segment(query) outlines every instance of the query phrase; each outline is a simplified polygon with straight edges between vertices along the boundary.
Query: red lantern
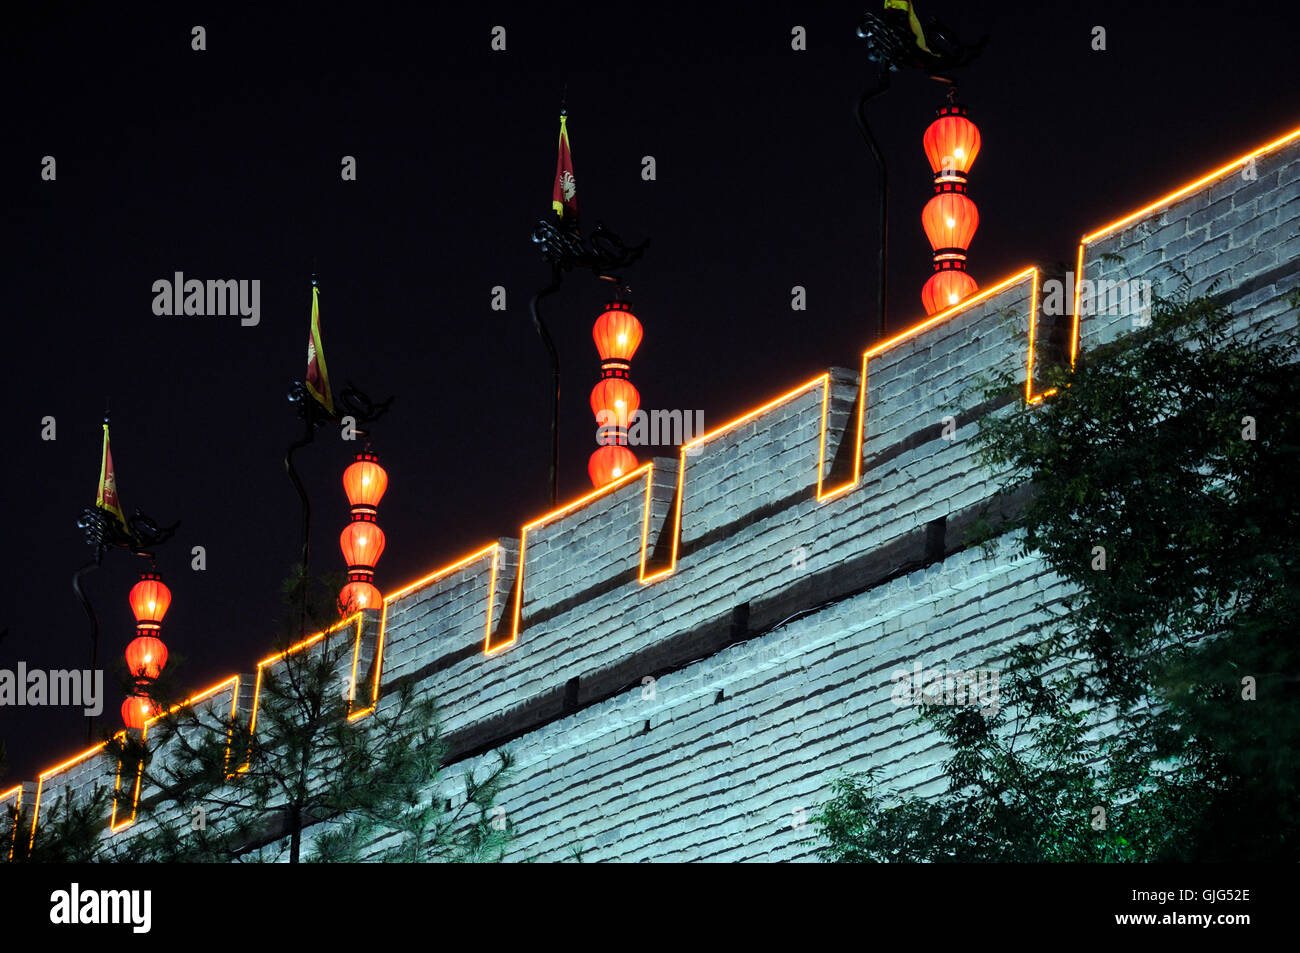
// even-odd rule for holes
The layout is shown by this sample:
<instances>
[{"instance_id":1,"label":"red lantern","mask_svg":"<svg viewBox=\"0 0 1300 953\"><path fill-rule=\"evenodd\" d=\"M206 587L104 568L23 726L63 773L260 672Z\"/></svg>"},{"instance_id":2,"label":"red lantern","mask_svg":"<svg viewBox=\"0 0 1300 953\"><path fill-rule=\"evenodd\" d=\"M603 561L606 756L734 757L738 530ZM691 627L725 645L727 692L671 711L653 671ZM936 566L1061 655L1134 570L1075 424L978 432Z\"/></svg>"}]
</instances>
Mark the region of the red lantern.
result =
<instances>
[{"instance_id":1,"label":"red lantern","mask_svg":"<svg viewBox=\"0 0 1300 953\"><path fill-rule=\"evenodd\" d=\"M157 629L170 605L171 595L169 588L162 582L159 574L152 572L145 572L129 592L129 601L138 626Z\"/></svg>"},{"instance_id":2,"label":"red lantern","mask_svg":"<svg viewBox=\"0 0 1300 953\"><path fill-rule=\"evenodd\" d=\"M928 316L954 306L978 290L978 286L974 279L963 270L953 269L946 269L934 273L926 282L922 291L923 303Z\"/></svg>"},{"instance_id":3,"label":"red lantern","mask_svg":"<svg viewBox=\"0 0 1300 953\"><path fill-rule=\"evenodd\" d=\"M923 138L923 147L934 173L950 170L963 174L968 173L980 149L981 139L978 127L967 117L965 108L954 104L941 107L938 111L938 116L927 129Z\"/></svg>"},{"instance_id":4,"label":"red lantern","mask_svg":"<svg viewBox=\"0 0 1300 953\"><path fill-rule=\"evenodd\" d=\"M589 462L589 475L595 487L600 488L635 470L638 464L636 456L624 446L614 445L606 445L598 448L591 456Z\"/></svg>"},{"instance_id":5,"label":"red lantern","mask_svg":"<svg viewBox=\"0 0 1300 953\"><path fill-rule=\"evenodd\" d=\"M922 221L927 236L935 252L944 249L967 249L979 225L979 214L974 202L961 192L946 192L933 195L923 210Z\"/></svg>"},{"instance_id":6,"label":"red lantern","mask_svg":"<svg viewBox=\"0 0 1300 953\"><path fill-rule=\"evenodd\" d=\"M143 696L131 696L126 699L121 708L121 716L124 723L128 728L139 730L143 728L147 721L158 714L158 709L149 699Z\"/></svg>"},{"instance_id":7,"label":"red lantern","mask_svg":"<svg viewBox=\"0 0 1300 953\"><path fill-rule=\"evenodd\" d=\"M133 678L155 679L159 677L167 661L168 653L165 644L158 638L148 635L141 635L128 644L125 655L130 673Z\"/></svg>"},{"instance_id":8,"label":"red lantern","mask_svg":"<svg viewBox=\"0 0 1300 953\"><path fill-rule=\"evenodd\" d=\"M343 476L343 484L350 504L354 507L360 506L375 509L386 491L389 476L379 463L376 455L369 453L361 453L356 456L356 461L347 467Z\"/></svg>"},{"instance_id":9,"label":"red lantern","mask_svg":"<svg viewBox=\"0 0 1300 953\"><path fill-rule=\"evenodd\" d=\"M349 615L364 609L372 609L380 607L382 603L382 593L371 583L359 581L354 581L347 584L341 591L339 597L339 607L341 615Z\"/></svg>"},{"instance_id":10,"label":"red lantern","mask_svg":"<svg viewBox=\"0 0 1300 953\"><path fill-rule=\"evenodd\" d=\"M640 396L636 388L626 378L606 377L599 381L592 390L590 398L591 407L597 418L598 424L626 429L629 425L629 421L639 408ZM605 412L604 418L600 415Z\"/></svg>"},{"instance_id":11,"label":"red lantern","mask_svg":"<svg viewBox=\"0 0 1300 953\"><path fill-rule=\"evenodd\" d=\"M340 535L340 544L348 566L374 567L382 554L386 543L385 534L374 521L357 520L348 524Z\"/></svg>"},{"instance_id":12,"label":"red lantern","mask_svg":"<svg viewBox=\"0 0 1300 953\"><path fill-rule=\"evenodd\" d=\"M625 362L630 360L641 342L643 333L641 323L631 311L630 306L622 302L614 302L607 305L605 311L597 320L593 328L593 338L602 361L615 360Z\"/></svg>"}]
</instances>

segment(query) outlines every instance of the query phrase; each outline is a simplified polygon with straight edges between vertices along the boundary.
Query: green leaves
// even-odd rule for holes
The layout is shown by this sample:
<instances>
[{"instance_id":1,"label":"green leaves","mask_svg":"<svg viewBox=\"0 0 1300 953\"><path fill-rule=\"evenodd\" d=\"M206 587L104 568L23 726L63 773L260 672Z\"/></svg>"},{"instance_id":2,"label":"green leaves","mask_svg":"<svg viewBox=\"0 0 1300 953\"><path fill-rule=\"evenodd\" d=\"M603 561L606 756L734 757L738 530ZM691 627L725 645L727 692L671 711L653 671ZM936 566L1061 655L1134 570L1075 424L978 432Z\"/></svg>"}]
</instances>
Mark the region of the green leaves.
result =
<instances>
[{"instance_id":1,"label":"green leaves","mask_svg":"<svg viewBox=\"0 0 1300 953\"><path fill-rule=\"evenodd\" d=\"M1295 332L1268 339L1213 298L1188 298L1185 281L1180 295L1153 301L1150 325L1080 356L1072 374L1048 367L1042 376L1058 393L1033 407L1018 401L981 419L975 440L980 463L1005 477L1000 498L1032 483L1033 497L1014 525L1022 554L1036 554L1074 590L1065 601L1040 606L1050 620L1014 651L1003 670L1003 709L976 730L968 711L935 708L921 715L950 745L946 794L930 801L892 800L870 779L841 779L820 816L825 858L836 860L1030 860L1289 859L1300 857L1300 690L1300 643L1293 634L1300 603L1300 379ZM979 400L1006 398L1024 385L1005 375L983 383ZM993 530L986 525L976 539L990 543Z\"/></svg>"}]
</instances>

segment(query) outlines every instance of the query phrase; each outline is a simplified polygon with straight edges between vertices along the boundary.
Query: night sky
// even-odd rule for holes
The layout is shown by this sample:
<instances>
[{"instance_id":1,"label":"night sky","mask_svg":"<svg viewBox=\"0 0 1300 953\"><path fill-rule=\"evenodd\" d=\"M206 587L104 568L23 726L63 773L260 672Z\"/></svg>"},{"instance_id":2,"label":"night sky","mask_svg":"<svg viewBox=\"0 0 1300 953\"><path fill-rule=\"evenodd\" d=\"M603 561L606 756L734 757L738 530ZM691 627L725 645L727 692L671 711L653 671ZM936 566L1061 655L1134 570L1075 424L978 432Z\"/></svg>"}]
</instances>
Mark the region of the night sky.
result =
<instances>
[{"instance_id":1,"label":"night sky","mask_svg":"<svg viewBox=\"0 0 1300 953\"><path fill-rule=\"evenodd\" d=\"M96 492L104 404L111 405L118 486L125 509L183 524L157 561L175 596L163 630L177 677L195 690L256 663L280 632L280 583L299 554L299 501L283 469L284 450L301 429L285 394L304 369L313 263L320 283L324 346L335 392L351 380L375 397L397 396L373 438L392 481L379 513L389 541L375 581L390 591L518 527L549 508L549 363L528 315L528 299L550 276L529 238L534 222L549 214L561 92L567 82L569 123L584 228L602 220L629 240L653 239L643 261L626 275L646 336L631 369L645 408L702 410L710 428L833 365L856 366L874 325L877 175L852 118L857 97L875 74L855 33L863 4L748 4L728 10L656 4L522 4L378 15L366 4L232 12L226 6L38 5L0 35L7 107L3 162L4 494L9 528L2 575L0 669L88 667L88 625L69 583L91 552L74 523ZM984 143L969 183L982 217L969 262L984 287L1029 264L1071 260L1079 235L1300 124L1293 71L1295 29L1282 4L1056 3L957 4L921 2L965 38L992 37L981 59L957 76ZM919 141L945 91L921 73L898 76L870 113L889 162L892 202L890 327L899 331L923 316L919 293L931 261L919 218L932 181ZM586 398L600 371L589 331L607 292L588 272L574 272L545 307L562 360L561 499L586 493L595 426ZM83 748L86 722L78 708L0 708L12 784ZM349 516L339 477L357 447L325 429L297 461L313 497L314 569L343 569L336 538ZM236 316L154 316L152 283L180 271L188 278L261 280L261 324L244 328ZM126 596L144 561L115 550L86 584L101 621L101 664L118 656L134 633ZM118 727L121 696L109 677L102 726ZM807 312L790 311L791 286L807 288ZM507 51L490 50L492 26L506 26ZM342 156L357 157L357 181L341 181ZM207 571L190 571L190 549L205 546ZM807 28L808 50L791 51L792 26ZM207 28L207 51L191 51L193 25ZM40 180L44 155L56 157L57 181ZM495 285L507 288L507 311L490 310ZM1091 50L1093 26L1106 27L1107 51ZM56 418L57 440L41 440L43 417ZM656 158L657 180L640 177L645 155Z\"/></svg>"}]
</instances>

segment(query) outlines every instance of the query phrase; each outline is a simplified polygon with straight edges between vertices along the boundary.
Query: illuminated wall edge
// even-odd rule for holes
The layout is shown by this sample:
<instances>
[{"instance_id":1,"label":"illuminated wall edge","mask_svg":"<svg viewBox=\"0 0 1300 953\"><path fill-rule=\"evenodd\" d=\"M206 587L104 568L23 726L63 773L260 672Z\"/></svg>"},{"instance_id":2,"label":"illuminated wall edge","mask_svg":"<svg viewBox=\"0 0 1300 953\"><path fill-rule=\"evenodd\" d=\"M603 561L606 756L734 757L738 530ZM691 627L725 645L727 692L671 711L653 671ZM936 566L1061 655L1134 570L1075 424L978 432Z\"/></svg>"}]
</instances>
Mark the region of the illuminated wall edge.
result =
<instances>
[{"instance_id":1,"label":"illuminated wall edge","mask_svg":"<svg viewBox=\"0 0 1300 953\"><path fill-rule=\"evenodd\" d=\"M639 582L649 585L675 572L686 483L688 450L721 436L741 424L815 388L822 388L822 418L815 498L822 504L839 498L861 484L862 447L867 430L866 399L871 360L899 344L908 341L1021 281L1031 281L1025 360L1025 402L1033 404L1051 394L1034 392L1035 338L1038 331L1039 271L1031 266L863 352L855 424L851 424L856 444L854 472L849 480L833 487L824 486L827 408L830 388L830 372L823 373L682 446L676 473L677 494L669 515L673 528L671 555L665 567L647 572L648 530L654 462L647 463L611 484L587 494L524 525L520 532L518 562L514 572L515 594L510 606L509 638L492 643L494 611L502 598L498 591L503 543L493 542L383 597L372 679L359 692L370 696L365 708L356 705L359 694L357 679L364 623L360 613L259 663L251 719L255 720L262 668L356 621L356 640L352 659L350 720L372 713L380 695L389 605L417 590L484 562L489 571L483 654L489 658L518 643L528 532L538 530L596 499L645 480ZM1227 163L1148 204L1082 236L1077 249L1076 276L1082 277L1088 245L1137 223L1256 159L1300 138L1299 128ZM97 755L107 745L101 742L38 775L30 829L34 838L45 781ZM232 685L232 715L238 703L239 676L229 677L181 704L192 704ZM1079 283L1076 279L1070 350L1072 364L1077 356L1080 337ZM12 797L16 806L22 804L22 785L0 792L0 808ZM109 828L117 832L129 826L135 815L118 822L115 805ZM119 765L114 790L122 784ZM135 801L140 794L137 776Z\"/></svg>"}]
</instances>

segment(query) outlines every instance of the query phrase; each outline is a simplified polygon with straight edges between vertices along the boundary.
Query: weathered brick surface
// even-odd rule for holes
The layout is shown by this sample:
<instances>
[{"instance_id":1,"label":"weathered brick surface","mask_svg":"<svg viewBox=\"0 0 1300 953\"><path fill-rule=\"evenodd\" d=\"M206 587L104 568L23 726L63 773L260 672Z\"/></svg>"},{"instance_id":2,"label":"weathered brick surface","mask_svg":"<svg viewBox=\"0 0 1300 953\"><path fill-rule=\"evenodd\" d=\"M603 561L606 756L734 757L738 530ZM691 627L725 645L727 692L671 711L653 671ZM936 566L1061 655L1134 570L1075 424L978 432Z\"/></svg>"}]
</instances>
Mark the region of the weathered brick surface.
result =
<instances>
[{"instance_id":1,"label":"weathered brick surface","mask_svg":"<svg viewBox=\"0 0 1300 953\"><path fill-rule=\"evenodd\" d=\"M1276 332L1295 328L1297 315L1286 298L1300 286L1300 150L1293 143L1257 158L1252 165L1243 164L1201 188L1086 245L1083 276L1090 281L1150 281L1156 294L1172 295L1186 282L1190 294L1227 293L1235 310L1252 325ZM1132 313L1083 315L1080 337L1084 348L1110 341L1134 326Z\"/></svg>"},{"instance_id":2,"label":"weathered brick surface","mask_svg":"<svg viewBox=\"0 0 1300 953\"><path fill-rule=\"evenodd\" d=\"M1000 485L1001 475L980 468L970 446L981 378L1009 369L1024 382L1036 272L1030 272L961 310L873 353L866 362L865 403L858 408L862 363L836 368L735 426L704 440L680 460L656 460L648 472L507 540L391 598L385 609L381 686L387 696L406 681L437 698L455 759L439 797L456 798L460 773L483 768L502 744L516 755L516 773L502 800L518 835L510 856L555 861L577 846L592 860L780 860L812 857L812 827L793 824L823 804L835 773L875 767L895 790L938 791L942 746L890 697L896 670L994 668L1063 588L1039 563L962 547L960 523ZM1258 158L1253 180L1232 172L1087 244L1083 275L1091 280L1146 279L1167 294L1171 268L1187 272L1194 294L1218 279L1245 322L1275 329L1295 325L1286 296L1300 285L1300 139ZM1081 346L1095 346L1132 328L1131 315L1084 317ZM818 499L819 471L828 489L852 477L859 416L863 421L859 482L833 498ZM91 761L64 773L82 789L111 768ZM516 601L522 609L517 639L511 642Z\"/></svg>"}]
</instances>

